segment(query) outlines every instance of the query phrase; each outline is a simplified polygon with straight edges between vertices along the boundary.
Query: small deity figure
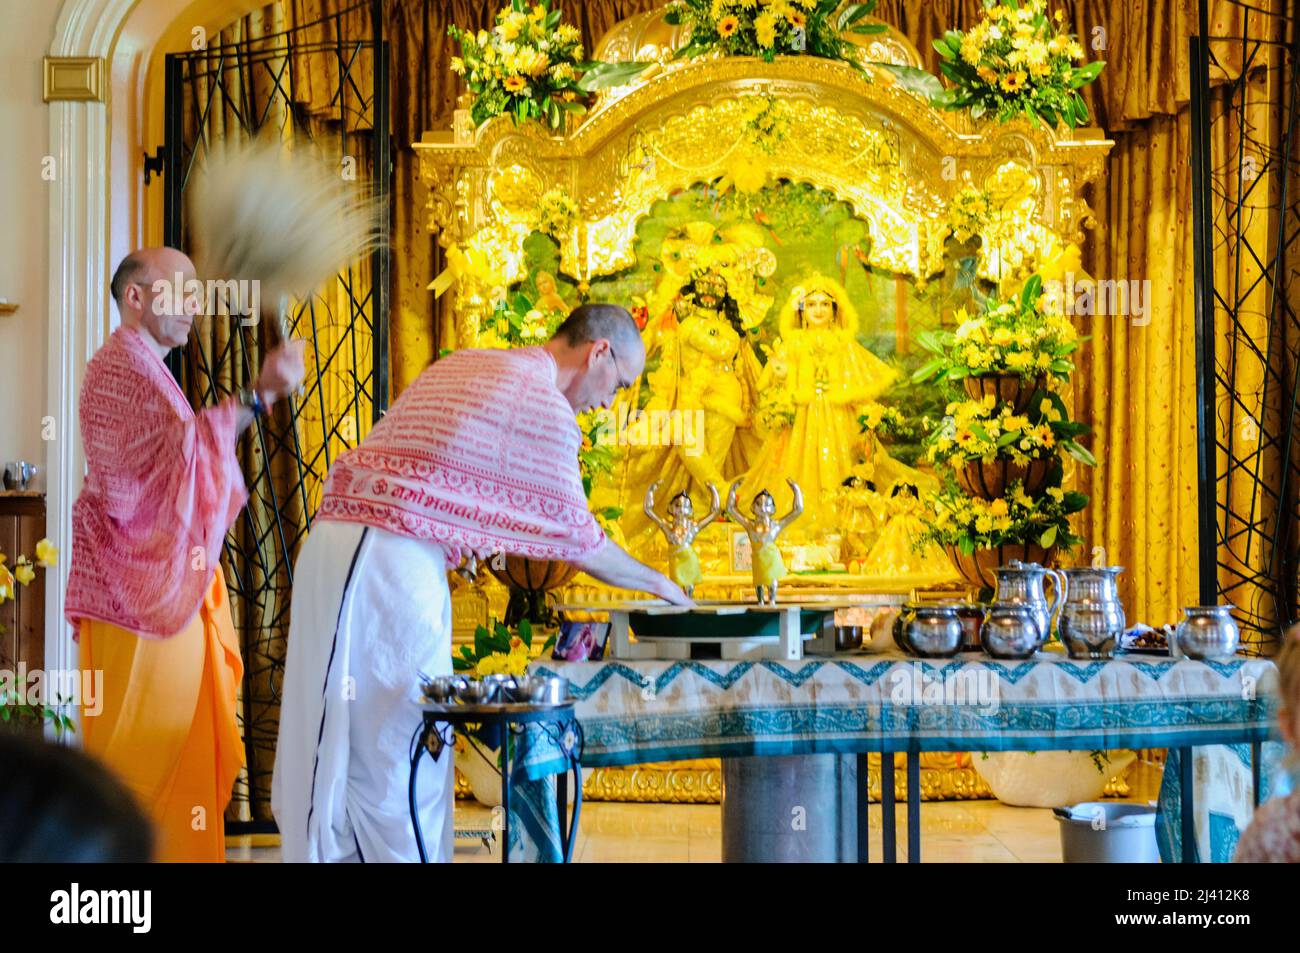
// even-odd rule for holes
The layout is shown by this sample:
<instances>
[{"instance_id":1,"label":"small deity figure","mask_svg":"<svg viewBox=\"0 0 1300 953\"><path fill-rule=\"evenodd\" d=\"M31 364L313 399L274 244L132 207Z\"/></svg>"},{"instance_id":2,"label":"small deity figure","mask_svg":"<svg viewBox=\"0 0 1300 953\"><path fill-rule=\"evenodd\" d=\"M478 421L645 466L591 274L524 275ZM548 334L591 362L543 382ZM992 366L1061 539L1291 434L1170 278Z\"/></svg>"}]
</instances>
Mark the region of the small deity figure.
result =
<instances>
[{"instance_id":1,"label":"small deity figure","mask_svg":"<svg viewBox=\"0 0 1300 953\"><path fill-rule=\"evenodd\" d=\"M765 488L754 497L751 505L752 519L747 518L737 510L737 495L742 481L736 480L730 487L726 507L728 516L745 530L751 543L753 576L759 604L776 605L778 582L787 573L775 540L803 511L803 496L798 484L788 479L792 497L792 508L784 518L776 519L776 502Z\"/></svg>"},{"instance_id":2,"label":"small deity figure","mask_svg":"<svg viewBox=\"0 0 1300 953\"><path fill-rule=\"evenodd\" d=\"M543 271L538 273L535 277L535 283L538 295L535 305L539 310L557 312L568 315L571 309L558 292L558 285L555 277L551 273Z\"/></svg>"},{"instance_id":3,"label":"small deity figure","mask_svg":"<svg viewBox=\"0 0 1300 953\"><path fill-rule=\"evenodd\" d=\"M721 511L719 496L716 486L710 483L706 486L710 497L710 510L703 520L697 522L694 518L694 507L689 494L683 491L673 496L668 505L669 522L665 522L655 511L655 493L660 484L657 480L647 491L644 501L644 509L647 517L659 527L669 544L669 577L681 587L688 597L693 598L695 585L700 582L702 575L699 558L692 545L699 532L715 520Z\"/></svg>"},{"instance_id":4,"label":"small deity figure","mask_svg":"<svg viewBox=\"0 0 1300 953\"><path fill-rule=\"evenodd\" d=\"M918 543L925 533L925 526L920 517L922 506L916 484L900 481L893 486L889 494L889 509L892 513L863 562L860 570L863 575L899 581L908 580L917 585L931 585L953 579L956 575L951 561L943 549L933 542Z\"/></svg>"}]
</instances>

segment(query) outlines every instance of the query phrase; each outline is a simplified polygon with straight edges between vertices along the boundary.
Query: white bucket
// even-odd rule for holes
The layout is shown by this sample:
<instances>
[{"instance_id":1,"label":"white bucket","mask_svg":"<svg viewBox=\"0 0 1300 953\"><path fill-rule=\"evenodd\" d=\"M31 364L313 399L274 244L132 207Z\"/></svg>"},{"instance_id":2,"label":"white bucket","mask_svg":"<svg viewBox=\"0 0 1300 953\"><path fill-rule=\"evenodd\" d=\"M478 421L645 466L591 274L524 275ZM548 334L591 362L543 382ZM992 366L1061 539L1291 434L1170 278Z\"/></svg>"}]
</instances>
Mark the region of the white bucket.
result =
<instances>
[{"instance_id":1,"label":"white bucket","mask_svg":"<svg viewBox=\"0 0 1300 953\"><path fill-rule=\"evenodd\" d=\"M1060 825L1063 862L1071 863L1158 863L1160 859L1155 834L1156 807L1124 802L1096 802L1078 803L1072 807L1054 809Z\"/></svg>"}]
</instances>

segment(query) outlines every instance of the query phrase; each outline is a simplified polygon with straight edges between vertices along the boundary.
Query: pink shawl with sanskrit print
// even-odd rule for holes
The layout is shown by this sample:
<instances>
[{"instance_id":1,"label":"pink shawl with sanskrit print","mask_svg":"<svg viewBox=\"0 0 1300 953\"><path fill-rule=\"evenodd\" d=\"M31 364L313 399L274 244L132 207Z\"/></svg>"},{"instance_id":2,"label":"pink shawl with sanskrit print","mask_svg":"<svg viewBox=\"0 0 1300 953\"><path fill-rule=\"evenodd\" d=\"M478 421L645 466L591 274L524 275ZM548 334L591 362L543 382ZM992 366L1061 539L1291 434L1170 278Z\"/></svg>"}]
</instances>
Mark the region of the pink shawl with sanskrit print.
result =
<instances>
[{"instance_id":1,"label":"pink shawl with sanskrit print","mask_svg":"<svg viewBox=\"0 0 1300 953\"><path fill-rule=\"evenodd\" d=\"M120 326L90 361L82 387L79 410L88 473L72 511L72 552L65 615L72 624L83 618L105 621L149 638L166 638L183 628L195 615L217 569L224 537L248 497L235 452L239 406L233 398L195 415L169 371L138 330Z\"/></svg>"},{"instance_id":2,"label":"pink shawl with sanskrit print","mask_svg":"<svg viewBox=\"0 0 1300 953\"><path fill-rule=\"evenodd\" d=\"M443 544L453 565L466 550L508 553L544 559L572 560L590 553L604 541L604 534L588 509L577 460L582 438L570 405L556 385L556 362L542 347L507 350L461 350L436 361L417 378L359 446L341 455L330 469L317 518L356 522Z\"/></svg>"}]
</instances>

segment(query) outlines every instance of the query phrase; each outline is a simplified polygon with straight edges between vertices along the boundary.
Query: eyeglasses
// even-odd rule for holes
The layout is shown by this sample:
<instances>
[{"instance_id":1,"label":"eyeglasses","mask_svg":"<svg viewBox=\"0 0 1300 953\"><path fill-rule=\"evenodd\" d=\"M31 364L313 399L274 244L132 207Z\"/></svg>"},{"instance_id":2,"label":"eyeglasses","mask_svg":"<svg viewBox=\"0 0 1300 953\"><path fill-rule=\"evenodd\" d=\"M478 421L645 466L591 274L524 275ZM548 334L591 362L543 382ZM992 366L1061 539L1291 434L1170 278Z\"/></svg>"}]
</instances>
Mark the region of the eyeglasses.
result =
<instances>
[{"instance_id":1,"label":"eyeglasses","mask_svg":"<svg viewBox=\"0 0 1300 953\"><path fill-rule=\"evenodd\" d=\"M608 352L614 365L617 379L619 381L618 388L620 390L628 388L632 385L632 381L625 381L620 369L617 357L612 344L607 341L609 348Z\"/></svg>"}]
</instances>

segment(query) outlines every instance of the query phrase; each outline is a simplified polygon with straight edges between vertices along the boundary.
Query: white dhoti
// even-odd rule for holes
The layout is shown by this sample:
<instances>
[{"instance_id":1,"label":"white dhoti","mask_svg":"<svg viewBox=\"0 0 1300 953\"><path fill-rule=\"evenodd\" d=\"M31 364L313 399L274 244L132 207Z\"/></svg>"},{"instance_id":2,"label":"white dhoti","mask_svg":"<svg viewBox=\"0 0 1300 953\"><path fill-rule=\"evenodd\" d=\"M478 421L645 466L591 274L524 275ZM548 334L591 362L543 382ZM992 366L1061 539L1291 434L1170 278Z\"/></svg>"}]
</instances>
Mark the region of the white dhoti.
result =
<instances>
[{"instance_id":1,"label":"white dhoti","mask_svg":"<svg viewBox=\"0 0 1300 953\"><path fill-rule=\"evenodd\" d=\"M451 609L444 552L439 545L352 523L316 521L295 565L292 609L272 792L272 807L281 835L284 862L417 861L419 857L409 811L408 790L411 741L421 722L419 676L451 673ZM426 755L421 763L417 796L422 832L430 860L449 862L452 855L453 757L448 748L435 763Z\"/></svg>"}]
</instances>

